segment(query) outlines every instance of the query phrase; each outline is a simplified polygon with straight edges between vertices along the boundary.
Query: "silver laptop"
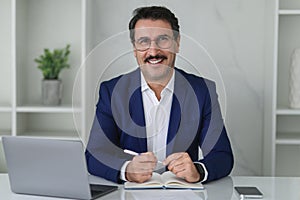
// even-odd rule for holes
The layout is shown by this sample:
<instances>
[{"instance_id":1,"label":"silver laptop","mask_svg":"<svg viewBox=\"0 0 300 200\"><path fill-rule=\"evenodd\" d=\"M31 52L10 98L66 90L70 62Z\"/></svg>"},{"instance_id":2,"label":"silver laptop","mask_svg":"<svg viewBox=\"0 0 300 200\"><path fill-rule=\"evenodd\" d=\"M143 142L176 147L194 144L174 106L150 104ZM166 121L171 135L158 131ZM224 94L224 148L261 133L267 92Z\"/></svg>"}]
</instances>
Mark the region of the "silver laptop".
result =
<instances>
[{"instance_id":1,"label":"silver laptop","mask_svg":"<svg viewBox=\"0 0 300 200\"><path fill-rule=\"evenodd\" d=\"M11 189L15 193L39 195L59 197L81 199L94 199L104 195L117 189L117 186L99 185L89 185L88 174L84 155L82 142L78 140L64 140L37 138L6 136L2 138L5 157L7 165Z\"/></svg>"}]
</instances>

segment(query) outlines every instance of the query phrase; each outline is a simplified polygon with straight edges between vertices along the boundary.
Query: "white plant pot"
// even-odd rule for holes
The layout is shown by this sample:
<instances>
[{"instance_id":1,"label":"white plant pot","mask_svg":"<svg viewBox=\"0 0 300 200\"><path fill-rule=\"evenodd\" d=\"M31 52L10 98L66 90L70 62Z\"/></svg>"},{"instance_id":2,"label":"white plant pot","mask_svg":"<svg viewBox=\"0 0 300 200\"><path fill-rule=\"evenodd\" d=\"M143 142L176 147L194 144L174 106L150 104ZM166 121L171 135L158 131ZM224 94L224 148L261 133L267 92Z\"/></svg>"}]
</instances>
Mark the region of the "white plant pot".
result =
<instances>
[{"instance_id":1,"label":"white plant pot","mask_svg":"<svg viewBox=\"0 0 300 200\"><path fill-rule=\"evenodd\" d=\"M296 109L300 109L300 48L296 49L295 49L291 57L290 76L289 86L290 88L289 98L290 108Z\"/></svg>"},{"instance_id":2,"label":"white plant pot","mask_svg":"<svg viewBox=\"0 0 300 200\"><path fill-rule=\"evenodd\" d=\"M62 94L62 81L60 80L48 80L44 79L42 82L42 101L44 105L55 106L55 105L59 105L61 104Z\"/></svg>"}]
</instances>

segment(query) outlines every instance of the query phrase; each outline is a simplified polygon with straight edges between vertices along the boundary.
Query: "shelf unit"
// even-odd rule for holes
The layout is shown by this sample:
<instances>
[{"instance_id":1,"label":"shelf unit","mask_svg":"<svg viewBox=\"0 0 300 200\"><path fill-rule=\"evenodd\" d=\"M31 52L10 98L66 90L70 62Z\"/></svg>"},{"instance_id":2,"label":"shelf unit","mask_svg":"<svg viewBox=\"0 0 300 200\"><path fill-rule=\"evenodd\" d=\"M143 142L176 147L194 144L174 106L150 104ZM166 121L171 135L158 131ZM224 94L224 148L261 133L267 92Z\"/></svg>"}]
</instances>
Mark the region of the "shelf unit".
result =
<instances>
[{"instance_id":1,"label":"shelf unit","mask_svg":"<svg viewBox=\"0 0 300 200\"><path fill-rule=\"evenodd\" d=\"M5 0L0 2L0 12L2 17L0 19L0 27L1 25L0 33L1 37L0 38L0 58L1 62L0 71L0 101L0 139L1 141L1 136L6 135L10 135L12 127L11 126L12 113L11 90L11 55L10 57L11 47L10 43L11 39L11 17L10 8L11 4L9 0Z\"/></svg>"},{"instance_id":2,"label":"shelf unit","mask_svg":"<svg viewBox=\"0 0 300 200\"><path fill-rule=\"evenodd\" d=\"M5 65L0 67L0 83L2 86L0 89L0 138L5 135L20 136L33 136L72 139L77 139L85 134L84 107L84 85L85 77L81 74L80 90L81 95L75 109L72 95L74 82L81 65L86 56L85 44L86 0L4 0L2 4L6 20L0 18L0 25L5 28L1 29L1 44L6 44L0 46L0 58ZM63 81L63 97L61 106L44 106L41 102L41 87L42 73L37 67L34 59L43 53L44 48L54 49L55 48L63 48L67 44L71 44L71 53L69 59L71 67L62 71L59 78ZM75 115L79 116L79 124L74 123ZM67 12L67 10L72 10L72 12Z\"/></svg>"},{"instance_id":3,"label":"shelf unit","mask_svg":"<svg viewBox=\"0 0 300 200\"><path fill-rule=\"evenodd\" d=\"M271 115L266 114L271 120L269 124L266 124L267 128L265 129L267 137L265 137L265 146L267 143L269 149L265 153L265 163L264 171L265 175L280 176L300 176L300 171L295 169L300 169L300 109L291 109L289 106L289 102L288 98L289 94L289 72L291 56L295 48L300 48L300 2L291 0L276 0L274 22L274 57L273 68L271 71L273 77L272 84L272 95Z\"/></svg>"}]
</instances>

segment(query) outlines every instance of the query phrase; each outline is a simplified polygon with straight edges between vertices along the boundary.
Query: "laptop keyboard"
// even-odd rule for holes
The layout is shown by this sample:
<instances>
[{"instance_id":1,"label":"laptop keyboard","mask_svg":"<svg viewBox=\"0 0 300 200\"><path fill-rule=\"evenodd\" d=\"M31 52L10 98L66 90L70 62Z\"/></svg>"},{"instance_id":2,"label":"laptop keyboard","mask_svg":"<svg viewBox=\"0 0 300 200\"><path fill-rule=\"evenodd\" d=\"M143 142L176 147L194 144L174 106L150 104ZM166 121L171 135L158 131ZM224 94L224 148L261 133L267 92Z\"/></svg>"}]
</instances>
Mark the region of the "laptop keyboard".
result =
<instances>
[{"instance_id":1,"label":"laptop keyboard","mask_svg":"<svg viewBox=\"0 0 300 200\"><path fill-rule=\"evenodd\" d=\"M105 195L118 189L118 186L103 185L91 184L90 183L91 194L93 198L99 197Z\"/></svg>"}]
</instances>

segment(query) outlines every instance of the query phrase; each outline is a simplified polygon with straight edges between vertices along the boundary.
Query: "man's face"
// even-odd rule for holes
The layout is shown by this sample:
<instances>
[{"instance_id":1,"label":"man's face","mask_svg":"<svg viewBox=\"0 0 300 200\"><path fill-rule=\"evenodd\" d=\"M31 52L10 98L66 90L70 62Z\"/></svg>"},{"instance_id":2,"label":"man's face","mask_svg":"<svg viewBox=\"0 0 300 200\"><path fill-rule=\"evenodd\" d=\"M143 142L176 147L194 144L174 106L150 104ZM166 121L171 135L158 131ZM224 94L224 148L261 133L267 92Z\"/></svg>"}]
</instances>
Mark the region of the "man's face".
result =
<instances>
[{"instance_id":1,"label":"man's face","mask_svg":"<svg viewBox=\"0 0 300 200\"><path fill-rule=\"evenodd\" d=\"M138 20L135 26L134 45L134 54L140 67L147 82L157 81L162 82L168 81L171 75L172 70L174 66L176 54L179 49L179 35L175 42L171 26L168 22L161 20L141 19L143 20Z\"/></svg>"}]
</instances>

